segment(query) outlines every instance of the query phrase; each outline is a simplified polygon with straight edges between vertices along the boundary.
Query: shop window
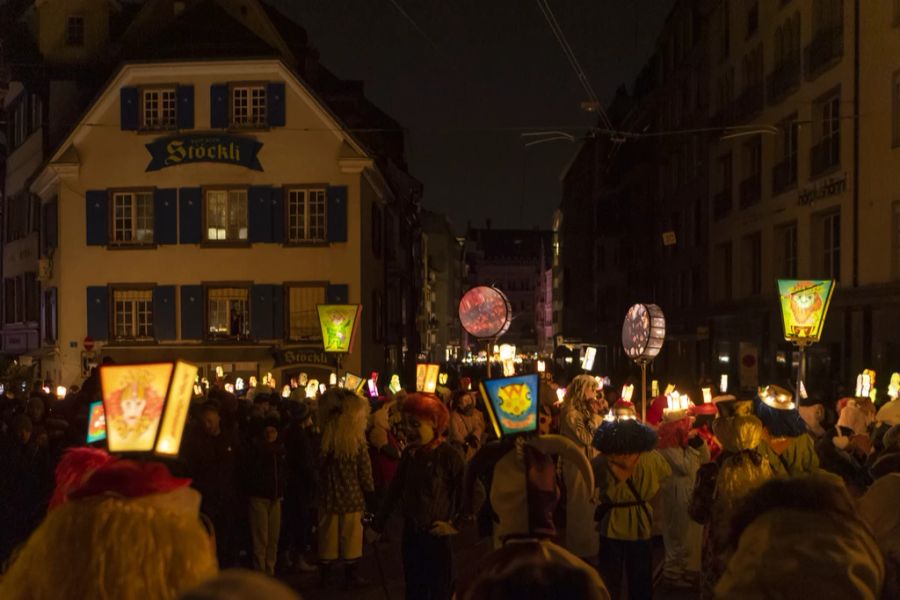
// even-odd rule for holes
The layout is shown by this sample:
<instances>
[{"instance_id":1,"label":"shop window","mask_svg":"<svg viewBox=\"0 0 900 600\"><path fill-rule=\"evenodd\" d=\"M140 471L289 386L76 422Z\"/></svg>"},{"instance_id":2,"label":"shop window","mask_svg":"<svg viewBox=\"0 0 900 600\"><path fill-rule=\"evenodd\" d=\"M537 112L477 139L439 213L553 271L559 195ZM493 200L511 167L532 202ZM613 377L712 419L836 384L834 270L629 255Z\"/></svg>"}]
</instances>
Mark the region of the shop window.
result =
<instances>
[{"instance_id":1,"label":"shop window","mask_svg":"<svg viewBox=\"0 0 900 600\"><path fill-rule=\"evenodd\" d=\"M209 338L223 340L241 340L249 338L250 332L249 305L249 289L245 287L212 287L207 289L207 332Z\"/></svg>"},{"instance_id":2,"label":"shop window","mask_svg":"<svg viewBox=\"0 0 900 600\"><path fill-rule=\"evenodd\" d=\"M129 245L137 245L152 244L154 240L154 200L152 191L135 191L131 192L114 192L112 196L112 244Z\"/></svg>"},{"instance_id":3,"label":"shop window","mask_svg":"<svg viewBox=\"0 0 900 600\"><path fill-rule=\"evenodd\" d=\"M312 341L321 339L321 329L318 318L317 305L326 303L326 284L298 284L288 286L287 290L288 320L289 325L288 336L291 341Z\"/></svg>"},{"instance_id":4,"label":"shop window","mask_svg":"<svg viewBox=\"0 0 900 600\"><path fill-rule=\"evenodd\" d=\"M248 238L248 212L247 189L228 189L226 190L207 190L205 195L206 235L206 242L245 242Z\"/></svg>"},{"instance_id":5,"label":"shop window","mask_svg":"<svg viewBox=\"0 0 900 600\"><path fill-rule=\"evenodd\" d=\"M323 242L327 240L327 205L326 190L322 189L289 189L287 198L288 224L288 241L292 243Z\"/></svg>"},{"instance_id":6,"label":"shop window","mask_svg":"<svg viewBox=\"0 0 900 600\"><path fill-rule=\"evenodd\" d=\"M113 289L113 340L118 341L149 341L154 339L153 322L153 306L152 289Z\"/></svg>"}]
</instances>

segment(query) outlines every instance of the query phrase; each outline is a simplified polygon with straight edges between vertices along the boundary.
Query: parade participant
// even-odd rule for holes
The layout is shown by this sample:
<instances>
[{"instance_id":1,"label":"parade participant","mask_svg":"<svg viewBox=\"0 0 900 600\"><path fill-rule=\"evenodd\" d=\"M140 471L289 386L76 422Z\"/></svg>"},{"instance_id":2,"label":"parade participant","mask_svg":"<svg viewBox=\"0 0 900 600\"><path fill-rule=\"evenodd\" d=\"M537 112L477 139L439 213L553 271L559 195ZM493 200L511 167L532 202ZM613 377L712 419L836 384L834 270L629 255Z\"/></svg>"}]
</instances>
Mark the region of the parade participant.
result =
<instances>
[{"instance_id":1,"label":"parade participant","mask_svg":"<svg viewBox=\"0 0 900 600\"><path fill-rule=\"evenodd\" d=\"M376 498L379 503L395 475L398 467L402 449L401 443L391 428L391 422L399 412L399 406L406 394L401 389L396 395L389 392L380 405L372 414L368 436L375 487Z\"/></svg>"},{"instance_id":2,"label":"parade participant","mask_svg":"<svg viewBox=\"0 0 900 600\"><path fill-rule=\"evenodd\" d=\"M345 562L345 586L349 587L363 583L357 573L357 564L362 555L363 533L362 515L366 508L366 495L375 490L365 434L370 409L368 401L351 391L340 388L330 388L321 396L318 407L321 432L321 444L319 464L320 492L318 538L318 550L321 563L320 584L325 585L334 562L340 558Z\"/></svg>"},{"instance_id":3,"label":"parade participant","mask_svg":"<svg viewBox=\"0 0 900 600\"><path fill-rule=\"evenodd\" d=\"M688 511L698 469L711 459L709 449L697 430L692 428L693 417L681 412L672 411L664 414L664 419L657 431L659 439L658 450L668 463L673 475L662 484L660 494L665 516L662 526L665 549L663 572L664 582L671 587L692 587L694 578L689 577L689 572L699 572L699 559L702 542L702 527L689 518Z\"/></svg>"},{"instance_id":4,"label":"parade participant","mask_svg":"<svg viewBox=\"0 0 900 600\"><path fill-rule=\"evenodd\" d=\"M885 560L871 532L858 514L855 506L839 479L829 476L807 476L788 479L774 479L747 495L733 515L728 538L733 553L715 590L717 598L728 600L818 598L864 599L897 598L895 590L888 591L885 586Z\"/></svg>"},{"instance_id":5,"label":"parade participant","mask_svg":"<svg viewBox=\"0 0 900 600\"><path fill-rule=\"evenodd\" d=\"M777 386L769 386L759 390L756 414L763 424L765 431L766 447L771 450L768 457L771 463L780 462L788 476L808 475L819 468L819 462L813 439L807 432L807 426L798 410L790 391Z\"/></svg>"},{"instance_id":6,"label":"parade participant","mask_svg":"<svg viewBox=\"0 0 900 600\"><path fill-rule=\"evenodd\" d=\"M859 515L870 527L884 554L886 560L891 565L894 577L894 588L900 590L900 513L897 509L900 504L900 473L890 473L876 480L859 500ZM899 593L893 597L900 597Z\"/></svg>"},{"instance_id":7,"label":"parade participant","mask_svg":"<svg viewBox=\"0 0 900 600\"><path fill-rule=\"evenodd\" d=\"M572 526L566 526L565 547L572 553L591 562L591 558L596 554L599 541L597 531L593 528L579 525L592 522L595 508L593 489L586 487L575 466L563 459L562 468L566 490L566 522ZM560 424L560 434L568 438L578 445L590 461L597 454L592 445L594 432L602 420L602 416L595 411L594 407L599 387L596 379L590 375L578 375L568 385L563 401Z\"/></svg>"},{"instance_id":8,"label":"parade participant","mask_svg":"<svg viewBox=\"0 0 900 600\"><path fill-rule=\"evenodd\" d=\"M87 476L76 474L62 477L66 482L78 482L62 496L68 498L51 511L25 545L0 583L0 596L6 600L45 600L87 598L102 600L138 600L149 599L174 600L180 593L215 575L217 570L213 543L199 520L200 496L189 486L190 480L174 478L162 463L112 459L98 467L90 460L74 462L86 467Z\"/></svg>"},{"instance_id":9,"label":"parade participant","mask_svg":"<svg viewBox=\"0 0 900 600\"><path fill-rule=\"evenodd\" d=\"M270 419L252 442L247 452L245 481L249 500L249 519L253 558L253 569L274 576L282 517L282 506L286 477L286 461L284 444L279 440L278 421Z\"/></svg>"},{"instance_id":10,"label":"parade participant","mask_svg":"<svg viewBox=\"0 0 900 600\"><path fill-rule=\"evenodd\" d=\"M822 425L825 419L825 411L824 407L820 402L806 406L802 405L798 407L798 411L806 424L808 433L813 437L814 441L821 439L825 434L825 430Z\"/></svg>"},{"instance_id":11,"label":"parade participant","mask_svg":"<svg viewBox=\"0 0 900 600\"><path fill-rule=\"evenodd\" d=\"M663 481L672 475L671 468L662 456L654 450L658 437L654 430L637 419L633 404L620 399L614 406L608 418L604 419L594 434L593 446L600 453L592 462L600 498L595 517L600 533L598 570L613 598L620 599L623 575L627 580L628 595L633 600L652 598L652 557L650 539L652 532L652 510L648 501L658 492Z\"/></svg>"},{"instance_id":12,"label":"parade participant","mask_svg":"<svg viewBox=\"0 0 900 600\"><path fill-rule=\"evenodd\" d=\"M700 468L689 508L691 518L706 526L702 560L701 597L712 598L715 585L727 565L727 524L736 503L750 492L772 478L775 473L765 453L761 452L763 426L760 420L752 414L752 400L737 400L733 395L714 397L713 402L719 415L713 423L713 431L722 445L722 451L716 459Z\"/></svg>"},{"instance_id":13,"label":"parade participant","mask_svg":"<svg viewBox=\"0 0 900 600\"><path fill-rule=\"evenodd\" d=\"M868 397L851 398L847 397L839 401L837 406L839 413L837 424L817 443L817 448L823 468L841 476L854 495L860 495L872 481L865 465L874 452L874 445L869 431L874 421L875 411L871 401Z\"/></svg>"},{"instance_id":14,"label":"parade participant","mask_svg":"<svg viewBox=\"0 0 900 600\"><path fill-rule=\"evenodd\" d=\"M882 436L882 451L874 459L869 467L869 472L873 479L878 479L891 473L900 473L900 425L894 425Z\"/></svg>"},{"instance_id":15,"label":"parade participant","mask_svg":"<svg viewBox=\"0 0 900 600\"><path fill-rule=\"evenodd\" d=\"M405 445L397 473L373 522L373 540L380 536L393 509L399 504L404 521L401 548L405 582L406 598L410 600L444 600L452 597L453 563L450 539L458 532L456 524L462 504L464 459L460 452L446 441L445 433L448 427L449 413L441 400L432 394L416 393L406 397L401 406L401 417L396 426L396 432Z\"/></svg>"},{"instance_id":16,"label":"parade participant","mask_svg":"<svg viewBox=\"0 0 900 600\"><path fill-rule=\"evenodd\" d=\"M448 441L456 446L464 455L468 463L483 443L485 431L485 423L483 414L477 409L474 392L460 390L454 393L450 405L450 417Z\"/></svg>"},{"instance_id":17,"label":"parade participant","mask_svg":"<svg viewBox=\"0 0 900 600\"><path fill-rule=\"evenodd\" d=\"M311 549L315 524L315 507L317 492L316 462L318 451L318 440L313 429L312 411L306 401L292 401L289 409L291 421L284 433L287 464L287 477L284 504L284 526L282 534L284 550L282 563L286 566L293 566L294 570L301 572L311 572L317 569L308 563L305 554Z\"/></svg>"}]
</instances>

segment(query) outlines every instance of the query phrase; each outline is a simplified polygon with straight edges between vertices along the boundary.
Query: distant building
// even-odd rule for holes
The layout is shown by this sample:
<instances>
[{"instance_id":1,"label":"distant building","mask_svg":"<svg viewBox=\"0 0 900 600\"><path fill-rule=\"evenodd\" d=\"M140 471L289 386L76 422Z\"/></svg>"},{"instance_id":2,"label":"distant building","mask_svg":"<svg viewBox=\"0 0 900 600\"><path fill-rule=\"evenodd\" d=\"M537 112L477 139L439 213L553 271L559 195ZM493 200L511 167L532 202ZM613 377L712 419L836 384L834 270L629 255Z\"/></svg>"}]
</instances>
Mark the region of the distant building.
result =
<instances>
[{"instance_id":1,"label":"distant building","mask_svg":"<svg viewBox=\"0 0 900 600\"><path fill-rule=\"evenodd\" d=\"M198 363L205 374L221 364L226 372L248 376L272 370L280 383L301 371L323 376L336 367L333 358L322 353L316 305L322 303L363 303L358 343L342 365L351 372L411 370L418 352L414 301L422 290L416 272L421 186L406 170L401 126L364 99L361 83L340 81L320 65L303 29L264 2L213 0L131 3L85 0L73 11L67 2L42 1L5 17L3 47L13 83L5 102L13 137L5 179L3 351L10 356L31 355L41 375L68 385L81 379L89 366L107 355L120 362L183 359ZM82 345L87 337L97 345L89 353Z\"/></svg>"},{"instance_id":2,"label":"distant building","mask_svg":"<svg viewBox=\"0 0 900 600\"><path fill-rule=\"evenodd\" d=\"M539 350L539 336L536 326L537 297L535 291L539 284L541 275L546 271L545 266L551 263L552 236L551 231L506 229L492 229L489 221L486 228L480 229L470 228L466 235L465 259L468 285L493 285L505 293L511 305L513 318L509 331L501 338L501 342L515 344L520 351L535 352ZM476 350L474 340L469 340L469 349Z\"/></svg>"},{"instance_id":3,"label":"distant building","mask_svg":"<svg viewBox=\"0 0 900 600\"><path fill-rule=\"evenodd\" d=\"M458 317L458 304L462 294L463 280L462 246L446 216L423 209L421 216L422 227L423 263L425 268L424 289L419 320L420 335L422 342L420 351L423 358L435 362L443 362L459 358L461 328Z\"/></svg>"}]
</instances>

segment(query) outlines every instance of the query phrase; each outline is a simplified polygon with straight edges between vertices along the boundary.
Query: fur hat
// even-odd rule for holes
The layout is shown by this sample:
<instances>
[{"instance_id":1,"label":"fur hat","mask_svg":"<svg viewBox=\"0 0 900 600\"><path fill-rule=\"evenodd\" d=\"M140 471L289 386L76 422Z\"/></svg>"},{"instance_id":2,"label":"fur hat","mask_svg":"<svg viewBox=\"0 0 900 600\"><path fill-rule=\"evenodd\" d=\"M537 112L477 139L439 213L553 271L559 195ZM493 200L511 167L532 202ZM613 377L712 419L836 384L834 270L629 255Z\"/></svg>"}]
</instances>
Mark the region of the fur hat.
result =
<instances>
[{"instance_id":1,"label":"fur hat","mask_svg":"<svg viewBox=\"0 0 900 600\"><path fill-rule=\"evenodd\" d=\"M450 415L446 407L439 397L433 394L419 392L417 393L409 394L403 401L401 405L402 412L412 415L421 420L427 420L433 422L436 436L442 435L448 427Z\"/></svg>"},{"instance_id":2,"label":"fur hat","mask_svg":"<svg viewBox=\"0 0 900 600\"><path fill-rule=\"evenodd\" d=\"M614 406L609 418L605 419L595 431L593 439L593 446L602 453L607 455L630 454L651 451L657 444L657 433L653 428L640 422L634 415L634 408L631 403L619 400Z\"/></svg>"}]
</instances>

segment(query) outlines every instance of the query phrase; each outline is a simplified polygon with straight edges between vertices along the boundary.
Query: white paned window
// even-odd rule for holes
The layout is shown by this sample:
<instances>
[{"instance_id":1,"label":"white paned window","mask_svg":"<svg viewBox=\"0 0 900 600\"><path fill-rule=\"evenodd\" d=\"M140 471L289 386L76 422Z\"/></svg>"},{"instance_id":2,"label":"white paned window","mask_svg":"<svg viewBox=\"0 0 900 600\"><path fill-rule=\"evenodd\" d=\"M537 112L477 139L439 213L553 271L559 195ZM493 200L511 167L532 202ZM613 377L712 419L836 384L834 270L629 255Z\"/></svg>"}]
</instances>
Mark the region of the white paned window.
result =
<instances>
[{"instance_id":1,"label":"white paned window","mask_svg":"<svg viewBox=\"0 0 900 600\"><path fill-rule=\"evenodd\" d=\"M176 129L176 88L154 88L142 90L142 121L141 125L143 129Z\"/></svg>"},{"instance_id":2,"label":"white paned window","mask_svg":"<svg viewBox=\"0 0 900 600\"><path fill-rule=\"evenodd\" d=\"M214 338L241 339L247 338L250 332L249 307L249 290L245 288L209 288L208 293L208 304L207 319L209 336Z\"/></svg>"},{"instance_id":3,"label":"white paned window","mask_svg":"<svg viewBox=\"0 0 900 600\"><path fill-rule=\"evenodd\" d=\"M267 125L266 108L266 87L262 85L240 85L231 88L232 125L239 127L263 127Z\"/></svg>"},{"instance_id":4,"label":"white paned window","mask_svg":"<svg viewBox=\"0 0 900 600\"><path fill-rule=\"evenodd\" d=\"M312 340L321 339L321 332L316 305L325 303L326 297L326 286L290 286L288 290L289 339L294 340Z\"/></svg>"},{"instance_id":5,"label":"white paned window","mask_svg":"<svg viewBox=\"0 0 900 600\"><path fill-rule=\"evenodd\" d=\"M115 192L113 196L112 209L113 213L112 242L118 244L152 244L154 240L154 204L152 192Z\"/></svg>"},{"instance_id":6,"label":"white paned window","mask_svg":"<svg viewBox=\"0 0 900 600\"><path fill-rule=\"evenodd\" d=\"M293 242L317 242L326 240L326 194L324 189L293 189L288 191L288 241Z\"/></svg>"},{"instance_id":7,"label":"white paned window","mask_svg":"<svg viewBox=\"0 0 900 600\"><path fill-rule=\"evenodd\" d=\"M153 329L152 290L136 290L118 289L113 291L114 317L114 334L116 340L143 341L152 340L154 336Z\"/></svg>"},{"instance_id":8,"label":"white paned window","mask_svg":"<svg viewBox=\"0 0 900 600\"><path fill-rule=\"evenodd\" d=\"M247 189L229 189L227 190L207 190L206 195L206 241L246 241L248 238Z\"/></svg>"}]
</instances>

